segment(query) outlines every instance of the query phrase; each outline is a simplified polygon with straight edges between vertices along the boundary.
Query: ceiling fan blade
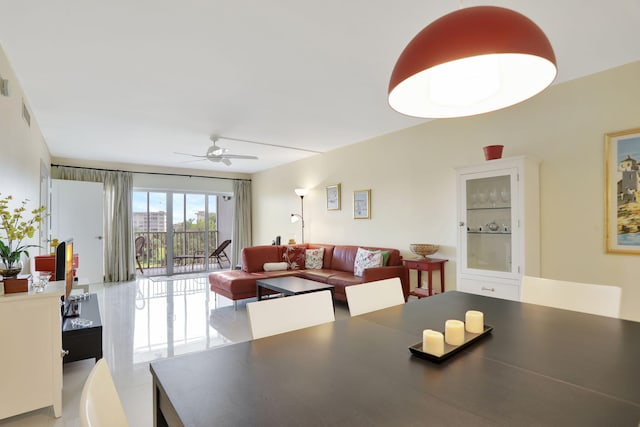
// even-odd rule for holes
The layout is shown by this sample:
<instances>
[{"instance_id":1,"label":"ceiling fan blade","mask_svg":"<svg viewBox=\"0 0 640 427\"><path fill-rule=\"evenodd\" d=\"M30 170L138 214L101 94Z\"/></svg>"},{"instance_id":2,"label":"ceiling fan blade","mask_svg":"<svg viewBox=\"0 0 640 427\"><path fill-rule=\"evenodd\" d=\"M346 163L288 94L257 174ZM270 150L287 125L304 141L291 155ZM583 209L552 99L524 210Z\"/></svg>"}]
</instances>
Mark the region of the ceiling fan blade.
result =
<instances>
[{"instance_id":1,"label":"ceiling fan blade","mask_svg":"<svg viewBox=\"0 0 640 427\"><path fill-rule=\"evenodd\" d=\"M246 159L257 160L258 158L257 156L245 155L228 154L224 154L220 156L217 157L232 159Z\"/></svg>"},{"instance_id":2,"label":"ceiling fan blade","mask_svg":"<svg viewBox=\"0 0 640 427\"><path fill-rule=\"evenodd\" d=\"M174 154L183 155L200 158L207 158L207 156L205 155L199 155L187 153L178 152L174 152Z\"/></svg>"},{"instance_id":3,"label":"ceiling fan blade","mask_svg":"<svg viewBox=\"0 0 640 427\"><path fill-rule=\"evenodd\" d=\"M190 163L206 161L208 159L204 158L200 158L196 159L186 160L178 162L179 163Z\"/></svg>"},{"instance_id":4,"label":"ceiling fan blade","mask_svg":"<svg viewBox=\"0 0 640 427\"><path fill-rule=\"evenodd\" d=\"M227 166L231 166L231 162L227 157L223 157L221 160L223 164L224 163Z\"/></svg>"}]
</instances>

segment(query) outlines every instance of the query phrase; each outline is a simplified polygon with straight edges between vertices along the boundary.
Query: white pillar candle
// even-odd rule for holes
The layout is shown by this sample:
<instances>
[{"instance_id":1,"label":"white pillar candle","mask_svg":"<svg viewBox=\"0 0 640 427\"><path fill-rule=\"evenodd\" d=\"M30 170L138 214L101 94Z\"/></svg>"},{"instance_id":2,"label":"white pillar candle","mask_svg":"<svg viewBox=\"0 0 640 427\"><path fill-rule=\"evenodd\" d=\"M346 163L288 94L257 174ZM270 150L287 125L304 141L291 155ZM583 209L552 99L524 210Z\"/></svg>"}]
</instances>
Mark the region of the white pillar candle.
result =
<instances>
[{"instance_id":1,"label":"white pillar candle","mask_svg":"<svg viewBox=\"0 0 640 427\"><path fill-rule=\"evenodd\" d=\"M423 331L423 351L430 354L437 356L441 356L444 352L444 336L441 332L430 330L432 329L427 329Z\"/></svg>"},{"instance_id":2,"label":"white pillar candle","mask_svg":"<svg viewBox=\"0 0 640 427\"><path fill-rule=\"evenodd\" d=\"M465 330L464 329L464 322L457 320L447 320L445 324L445 340L447 344L452 345L460 345L464 343Z\"/></svg>"},{"instance_id":3,"label":"white pillar candle","mask_svg":"<svg viewBox=\"0 0 640 427\"><path fill-rule=\"evenodd\" d=\"M473 310L468 310L465 315L465 323L466 331L473 333L482 333L484 330L484 320L482 312Z\"/></svg>"}]
</instances>

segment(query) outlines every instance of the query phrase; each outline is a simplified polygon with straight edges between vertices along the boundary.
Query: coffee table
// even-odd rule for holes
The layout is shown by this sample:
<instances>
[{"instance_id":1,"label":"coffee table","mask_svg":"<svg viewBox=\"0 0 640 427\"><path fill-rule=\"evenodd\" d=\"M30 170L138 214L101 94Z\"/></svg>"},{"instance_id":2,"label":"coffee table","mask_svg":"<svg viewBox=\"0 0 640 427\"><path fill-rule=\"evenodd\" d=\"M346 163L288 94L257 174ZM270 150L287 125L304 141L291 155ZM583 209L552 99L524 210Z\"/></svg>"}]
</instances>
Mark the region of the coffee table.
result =
<instances>
[{"instance_id":1,"label":"coffee table","mask_svg":"<svg viewBox=\"0 0 640 427\"><path fill-rule=\"evenodd\" d=\"M256 292L258 301L262 300L263 288L269 289L283 294L289 296L325 290L331 290L332 299L333 301L334 293L334 286L314 281L292 276L282 277L256 280Z\"/></svg>"}]
</instances>

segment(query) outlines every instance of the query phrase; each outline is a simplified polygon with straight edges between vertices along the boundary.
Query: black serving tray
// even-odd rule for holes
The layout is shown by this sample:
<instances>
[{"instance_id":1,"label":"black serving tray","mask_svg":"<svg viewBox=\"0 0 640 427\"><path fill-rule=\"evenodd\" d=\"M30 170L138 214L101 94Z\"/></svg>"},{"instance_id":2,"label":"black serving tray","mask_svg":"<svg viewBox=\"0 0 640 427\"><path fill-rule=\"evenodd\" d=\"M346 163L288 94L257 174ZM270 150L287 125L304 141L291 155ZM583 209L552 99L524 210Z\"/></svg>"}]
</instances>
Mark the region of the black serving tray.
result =
<instances>
[{"instance_id":1,"label":"black serving tray","mask_svg":"<svg viewBox=\"0 0 640 427\"><path fill-rule=\"evenodd\" d=\"M465 331L465 338L463 344L455 346L444 343L444 352L440 357L423 351L423 343L422 341L409 347L410 352L417 357L439 363L445 360L487 335L493 330L493 326L484 325L484 331L481 333L472 333Z\"/></svg>"}]
</instances>

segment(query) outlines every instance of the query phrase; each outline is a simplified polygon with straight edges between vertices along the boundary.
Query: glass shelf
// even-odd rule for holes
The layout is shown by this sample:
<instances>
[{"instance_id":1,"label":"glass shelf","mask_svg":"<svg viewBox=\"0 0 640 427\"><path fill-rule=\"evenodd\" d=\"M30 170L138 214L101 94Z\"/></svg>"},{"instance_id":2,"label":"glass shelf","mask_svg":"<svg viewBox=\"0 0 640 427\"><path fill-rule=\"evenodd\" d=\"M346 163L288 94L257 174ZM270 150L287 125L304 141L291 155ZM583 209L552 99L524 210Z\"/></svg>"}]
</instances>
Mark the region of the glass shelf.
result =
<instances>
[{"instance_id":1,"label":"glass shelf","mask_svg":"<svg viewBox=\"0 0 640 427\"><path fill-rule=\"evenodd\" d=\"M492 231L467 231L467 234L489 235L511 235L511 232L498 231L494 232Z\"/></svg>"},{"instance_id":2,"label":"glass shelf","mask_svg":"<svg viewBox=\"0 0 640 427\"><path fill-rule=\"evenodd\" d=\"M495 207L471 207L467 208L467 211L476 211L495 210L500 210L511 209L511 206L497 206Z\"/></svg>"}]
</instances>

